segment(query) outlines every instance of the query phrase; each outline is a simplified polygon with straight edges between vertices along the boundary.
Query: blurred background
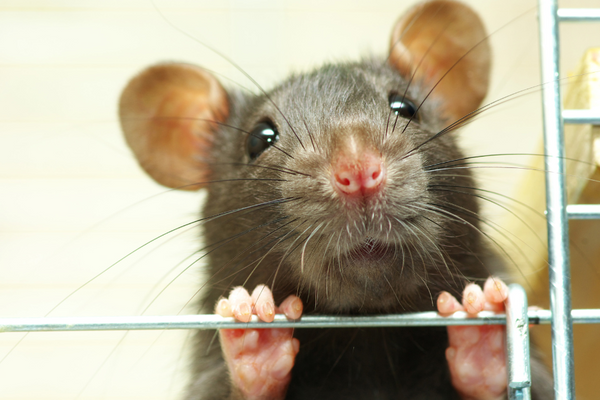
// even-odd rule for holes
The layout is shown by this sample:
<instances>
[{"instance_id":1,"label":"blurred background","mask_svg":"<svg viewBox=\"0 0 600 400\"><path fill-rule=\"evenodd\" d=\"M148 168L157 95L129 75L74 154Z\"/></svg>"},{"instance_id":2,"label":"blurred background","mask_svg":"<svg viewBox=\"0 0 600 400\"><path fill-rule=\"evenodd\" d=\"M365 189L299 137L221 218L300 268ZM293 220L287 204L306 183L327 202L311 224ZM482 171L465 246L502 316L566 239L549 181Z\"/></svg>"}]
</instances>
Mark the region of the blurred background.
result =
<instances>
[{"instance_id":1,"label":"blurred background","mask_svg":"<svg viewBox=\"0 0 600 400\"><path fill-rule=\"evenodd\" d=\"M185 258L199 248L198 230L192 228L159 240L116 262L157 236L197 218L203 194L170 191L155 184L141 171L122 139L116 114L119 94L129 79L144 67L160 61L182 61L201 65L215 72L226 87L241 86L258 93L256 86L204 43L230 57L267 90L291 72L306 71L326 61L353 60L365 55L386 55L392 24L414 1L283 1L279 0L227 1L164 1L136 0L70 1L0 0L0 317L51 316L162 315L194 312L187 302L193 298L201 282L200 266L194 264L157 297L165 285L192 263ZM99 332L0 334L0 399L177 399L186 382L188 331L154 332ZM467 1L482 17L490 34L495 64L487 103L540 84L535 1L513 0L473 1ZM459 133L468 154L537 153L541 129L540 93L535 89L496 105ZM600 28L594 24L562 25L562 76L574 70L586 48L600 45ZM513 198L521 175L519 168L490 168L477 173L480 184L489 189ZM498 207L487 207L486 215L501 223L506 212ZM560 2L565 7L599 6L596 0ZM530 156L516 156L503 160L528 166Z\"/></svg>"}]
</instances>

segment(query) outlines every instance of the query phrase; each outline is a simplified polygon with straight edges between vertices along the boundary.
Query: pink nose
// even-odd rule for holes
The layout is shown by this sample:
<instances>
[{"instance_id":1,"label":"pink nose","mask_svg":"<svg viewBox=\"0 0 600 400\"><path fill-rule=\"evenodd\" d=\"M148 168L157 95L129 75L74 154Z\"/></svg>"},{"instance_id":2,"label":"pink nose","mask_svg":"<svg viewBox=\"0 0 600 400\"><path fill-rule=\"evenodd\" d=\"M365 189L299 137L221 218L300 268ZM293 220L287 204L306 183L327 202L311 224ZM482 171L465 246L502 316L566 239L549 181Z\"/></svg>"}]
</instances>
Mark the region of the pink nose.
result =
<instances>
[{"instance_id":1,"label":"pink nose","mask_svg":"<svg viewBox=\"0 0 600 400\"><path fill-rule=\"evenodd\" d=\"M358 160L351 161L342 155L334 166L333 173L333 180L335 187L348 196L363 196L373 194L379 191L386 178L385 168L382 160L380 156L369 153L363 153Z\"/></svg>"}]
</instances>

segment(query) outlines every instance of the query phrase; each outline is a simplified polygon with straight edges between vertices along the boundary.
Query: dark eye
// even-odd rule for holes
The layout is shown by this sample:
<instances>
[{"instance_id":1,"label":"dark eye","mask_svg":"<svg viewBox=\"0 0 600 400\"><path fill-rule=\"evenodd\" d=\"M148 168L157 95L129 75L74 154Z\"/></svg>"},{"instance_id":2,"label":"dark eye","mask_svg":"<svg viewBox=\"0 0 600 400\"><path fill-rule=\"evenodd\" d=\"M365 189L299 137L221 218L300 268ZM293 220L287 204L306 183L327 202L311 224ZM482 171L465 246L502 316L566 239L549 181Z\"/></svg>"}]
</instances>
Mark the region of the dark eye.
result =
<instances>
[{"instance_id":1,"label":"dark eye","mask_svg":"<svg viewBox=\"0 0 600 400\"><path fill-rule=\"evenodd\" d=\"M389 104L391 109L395 114L408 119L418 119L417 108L413 102L409 99L403 96L396 93L392 93L389 98Z\"/></svg>"},{"instance_id":2,"label":"dark eye","mask_svg":"<svg viewBox=\"0 0 600 400\"><path fill-rule=\"evenodd\" d=\"M253 160L279 140L279 134L278 132L271 122L261 122L255 126L255 127L250 133L247 143L247 151L251 160Z\"/></svg>"}]
</instances>

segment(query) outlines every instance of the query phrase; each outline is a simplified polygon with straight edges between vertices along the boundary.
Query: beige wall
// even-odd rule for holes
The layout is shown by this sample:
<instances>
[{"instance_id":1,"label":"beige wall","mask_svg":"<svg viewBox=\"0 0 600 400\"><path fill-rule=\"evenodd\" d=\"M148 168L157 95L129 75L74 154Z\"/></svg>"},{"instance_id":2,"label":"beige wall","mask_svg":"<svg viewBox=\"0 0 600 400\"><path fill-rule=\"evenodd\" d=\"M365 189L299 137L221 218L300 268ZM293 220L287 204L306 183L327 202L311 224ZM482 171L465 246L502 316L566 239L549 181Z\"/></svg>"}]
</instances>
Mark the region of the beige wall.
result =
<instances>
[{"instance_id":1,"label":"beige wall","mask_svg":"<svg viewBox=\"0 0 600 400\"><path fill-rule=\"evenodd\" d=\"M130 1L0 1L0 317L41 316L85 282L146 241L197 216L201 194L167 192L149 180L137 166L121 139L115 114L118 94L130 76L145 66L161 60L178 60L201 64L249 88L256 89L227 62L166 23L148 0ZM385 53L391 24L411 2L405 1L310 1L298 2L266 0L258 1L156 1L162 14L180 29L230 56L262 85L268 87L291 71L305 70L325 60L354 59L362 54ZM0 365L0 399L175 399L185 379L184 332L151 332L133 333L41 333L28 335ZM189 231L164 244L142 250L93 281L62 304L52 315L132 315L160 290L153 286L167 273L170 280L176 273L169 270L197 248L197 231ZM494 71L489 102L539 83L535 2L519 0L468 1L482 14L491 33L495 55ZM466 146L472 154L535 152L540 126L539 93L534 93L499 105L469 126ZM196 290L199 280L198 271L190 271L172 285L152 306L146 314L176 314ZM598 26L564 26L563 71L573 69L585 46L600 45ZM481 174L482 183L511 197L516 171L504 169L499 176L488 170ZM23 335L0 333L0 359ZM564 1L566 7L587 2ZM526 157L515 157L514 162L527 163ZM109 355L122 338L122 343Z\"/></svg>"}]
</instances>

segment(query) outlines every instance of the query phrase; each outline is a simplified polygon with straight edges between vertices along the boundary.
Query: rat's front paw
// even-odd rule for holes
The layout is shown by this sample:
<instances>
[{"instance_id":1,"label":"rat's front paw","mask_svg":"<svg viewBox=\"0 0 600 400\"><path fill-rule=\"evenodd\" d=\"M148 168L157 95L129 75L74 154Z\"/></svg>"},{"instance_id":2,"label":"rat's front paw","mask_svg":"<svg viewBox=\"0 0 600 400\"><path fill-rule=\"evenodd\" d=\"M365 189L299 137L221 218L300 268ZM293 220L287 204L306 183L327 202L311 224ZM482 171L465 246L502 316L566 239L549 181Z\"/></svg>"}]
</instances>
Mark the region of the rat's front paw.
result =
<instances>
[{"instance_id":1,"label":"rat's front paw","mask_svg":"<svg viewBox=\"0 0 600 400\"><path fill-rule=\"evenodd\" d=\"M293 337L293 329L275 329L220 329L220 337L221 345L235 391L245 399L283 399L291 378L291 372L299 346L299 341ZM216 307L216 313L225 317L233 317L242 322L248 322L253 314L257 315L262 320L266 322L272 322L276 313L283 313L290 319L299 319L302 313L302 302L297 296L288 296L277 309L270 289L263 285L258 285L250 295L244 288L238 287L233 289L228 298L220 300Z\"/></svg>"},{"instance_id":2,"label":"rat's front paw","mask_svg":"<svg viewBox=\"0 0 600 400\"><path fill-rule=\"evenodd\" d=\"M505 348L505 326L448 326L449 346L446 351L446 355L452 379L453 385L465 400L489 400L504 399L506 394L507 378ZM443 315L448 315L458 311L465 311L470 314L475 314L482 310L503 311L508 292L507 286L498 278L490 277L485 283L483 291L478 285L472 284L467 285L463 292L462 305L452 295L446 292L441 293L437 301L438 312Z\"/></svg>"}]
</instances>

